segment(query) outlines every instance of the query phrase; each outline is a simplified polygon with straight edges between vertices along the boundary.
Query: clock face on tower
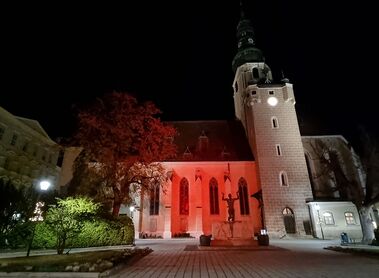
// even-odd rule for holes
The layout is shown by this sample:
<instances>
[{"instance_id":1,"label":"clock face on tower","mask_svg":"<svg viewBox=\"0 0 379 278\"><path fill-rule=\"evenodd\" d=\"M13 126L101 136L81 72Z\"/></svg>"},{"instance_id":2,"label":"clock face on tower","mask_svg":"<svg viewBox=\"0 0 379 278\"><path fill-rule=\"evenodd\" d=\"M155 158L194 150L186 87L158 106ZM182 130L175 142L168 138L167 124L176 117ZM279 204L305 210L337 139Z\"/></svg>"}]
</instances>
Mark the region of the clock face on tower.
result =
<instances>
[{"instance_id":1,"label":"clock face on tower","mask_svg":"<svg viewBox=\"0 0 379 278\"><path fill-rule=\"evenodd\" d=\"M275 97L270 97L267 99L267 103L271 106L276 106L278 103L278 99Z\"/></svg>"}]
</instances>

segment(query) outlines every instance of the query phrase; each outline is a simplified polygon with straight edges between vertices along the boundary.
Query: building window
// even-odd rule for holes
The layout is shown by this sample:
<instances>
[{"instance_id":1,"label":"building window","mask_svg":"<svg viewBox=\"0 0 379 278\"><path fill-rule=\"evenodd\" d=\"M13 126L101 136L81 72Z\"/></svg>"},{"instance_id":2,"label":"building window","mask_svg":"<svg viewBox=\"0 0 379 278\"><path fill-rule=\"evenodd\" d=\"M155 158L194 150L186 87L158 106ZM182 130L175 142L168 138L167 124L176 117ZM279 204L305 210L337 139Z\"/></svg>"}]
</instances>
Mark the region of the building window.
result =
<instances>
[{"instance_id":1,"label":"building window","mask_svg":"<svg viewBox=\"0 0 379 278\"><path fill-rule=\"evenodd\" d=\"M249 215L249 203L248 194L247 183L245 179L244 178L240 178L238 184L239 199L240 205L240 214L243 215Z\"/></svg>"},{"instance_id":2,"label":"building window","mask_svg":"<svg viewBox=\"0 0 379 278\"><path fill-rule=\"evenodd\" d=\"M280 174L280 185L283 186L288 186L288 179L287 175L285 171L281 171Z\"/></svg>"},{"instance_id":3,"label":"building window","mask_svg":"<svg viewBox=\"0 0 379 278\"><path fill-rule=\"evenodd\" d=\"M1 141L3 137L5 132L5 128L4 127L0 127L0 139Z\"/></svg>"},{"instance_id":4,"label":"building window","mask_svg":"<svg viewBox=\"0 0 379 278\"><path fill-rule=\"evenodd\" d=\"M352 212L345 212L344 216L345 215L346 224L349 225L355 225L356 223L354 215Z\"/></svg>"},{"instance_id":5,"label":"building window","mask_svg":"<svg viewBox=\"0 0 379 278\"><path fill-rule=\"evenodd\" d=\"M189 184L187 179L185 178L183 178L180 183L180 215L189 215Z\"/></svg>"},{"instance_id":6,"label":"building window","mask_svg":"<svg viewBox=\"0 0 379 278\"><path fill-rule=\"evenodd\" d=\"M281 148L279 144L276 144L276 150L277 156L281 156L282 154Z\"/></svg>"},{"instance_id":7,"label":"building window","mask_svg":"<svg viewBox=\"0 0 379 278\"><path fill-rule=\"evenodd\" d=\"M218 188L218 184L215 178L212 178L210 181L209 185L210 203L210 214L219 214L219 205Z\"/></svg>"},{"instance_id":8,"label":"building window","mask_svg":"<svg viewBox=\"0 0 379 278\"><path fill-rule=\"evenodd\" d=\"M330 212L324 212L323 215L325 225L333 225L335 224L333 216L334 215Z\"/></svg>"},{"instance_id":9,"label":"building window","mask_svg":"<svg viewBox=\"0 0 379 278\"><path fill-rule=\"evenodd\" d=\"M274 95L274 91L269 91L269 93L268 91L269 95Z\"/></svg>"},{"instance_id":10,"label":"building window","mask_svg":"<svg viewBox=\"0 0 379 278\"><path fill-rule=\"evenodd\" d=\"M13 134L11 141L11 143L9 143L13 146L17 144L16 143L18 138L17 134Z\"/></svg>"},{"instance_id":11,"label":"building window","mask_svg":"<svg viewBox=\"0 0 379 278\"><path fill-rule=\"evenodd\" d=\"M150 215L158 215L159 213L159 201L160 187L159 183L155 183L150 189Z\"/></svg>"},{"instance_id":12,"label":"building window","mask_svg":"<svg viewBox=\"0 0 379 278\"><path fill-rule=\"evenodd\" d=\"M259 73L258 68L254 67L256 68L253 68L252 74L253 72L253 78L255 79L259 79Z\"/></svg>"},{"instance_id":13,"label":"building window","mask_svg":"<svg viewBox=\"0 0 379 278\"><path fill-rule=\"evenodd\" d=\"M272 122L272 128L278 128L279 127L278 123L278 119L275 117L273 117L271 118Z\"/></svg>"}]
</instances>

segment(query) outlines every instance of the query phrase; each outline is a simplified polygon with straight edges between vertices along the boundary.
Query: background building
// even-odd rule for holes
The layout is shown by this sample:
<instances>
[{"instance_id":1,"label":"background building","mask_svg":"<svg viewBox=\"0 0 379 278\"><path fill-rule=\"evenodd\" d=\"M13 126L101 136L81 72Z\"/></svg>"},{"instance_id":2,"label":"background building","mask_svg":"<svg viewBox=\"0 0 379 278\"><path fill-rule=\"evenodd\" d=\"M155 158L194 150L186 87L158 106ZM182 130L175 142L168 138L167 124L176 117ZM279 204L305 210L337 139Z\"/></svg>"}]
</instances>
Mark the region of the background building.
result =
<instances>
[{"instance_id":1,"label":"background building","mask_svg":"<svg viewBox=\"0 0 379 278\"><path fill-rule=\"evenodd\" d=\"M26 186L37 185L43 179L48 179L53 186L57 186L60 170L57 164L60 149L58 144L52 141L37 121L12 115L12 114L0 107L0 178L8 179L12 180L13 184L21 186Z\"/></svg>"}]
</instances>

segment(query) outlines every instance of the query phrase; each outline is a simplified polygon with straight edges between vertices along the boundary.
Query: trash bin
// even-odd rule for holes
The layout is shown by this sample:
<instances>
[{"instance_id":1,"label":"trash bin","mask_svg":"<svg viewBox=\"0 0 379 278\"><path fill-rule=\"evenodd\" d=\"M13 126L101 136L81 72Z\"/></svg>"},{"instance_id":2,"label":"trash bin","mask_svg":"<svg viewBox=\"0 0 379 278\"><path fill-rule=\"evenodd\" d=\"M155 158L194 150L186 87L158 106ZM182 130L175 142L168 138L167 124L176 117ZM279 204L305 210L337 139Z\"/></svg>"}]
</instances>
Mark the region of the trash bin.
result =
<instances>
[{"instance_id":1,"label":"trash bin","mask_svg":"<svg viewBox=\"0 0 379 278\"><path fill-rule=\"evenodd\" d=\"M262 229L260 233L259 235L258 233L258 244L262 246L268 246L269 244L269 237L266 229Z\"/></svg>"},{"instance_id":2,"label":"trash bin","mask_svg":"<svg viewBox=\"0 0 379 278\"><path fill-rule=\"evenodd\" d=\"M349 238L347 234L348 233L343 232L342 234L341 232L341 245L345 245L349 243Z\"/></svg>"},{"instance_id":3,"label":"trash bin","mask_svg":"<svg viewBox=\"0 0 379 278\"><path fill-rule=\"evenodd\" d=\"M211 240L211 235L201 235L200 238L200 246L210 246Z\"/></svg>"}]
</instances>

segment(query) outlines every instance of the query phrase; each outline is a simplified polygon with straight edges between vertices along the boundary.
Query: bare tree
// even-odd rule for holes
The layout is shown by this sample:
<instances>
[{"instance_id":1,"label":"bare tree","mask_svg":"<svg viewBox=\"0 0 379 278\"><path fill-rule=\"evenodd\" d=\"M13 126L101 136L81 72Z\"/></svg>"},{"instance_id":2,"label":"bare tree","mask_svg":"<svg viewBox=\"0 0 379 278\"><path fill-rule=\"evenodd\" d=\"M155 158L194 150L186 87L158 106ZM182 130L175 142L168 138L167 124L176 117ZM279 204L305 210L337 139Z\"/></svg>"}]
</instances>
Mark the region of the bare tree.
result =
<instances>
[{"instance_id":1,"label":"bare tree","mask_svg":"<svg viewBox=\"0 0 379 278\"><path fill-rule=\"evenodd\" d=\"M161 182L164 178L164 167L158 162L174 157L176 153L176 147L172 140L176 133L174 128L163 123L156 116L161 112L153 103L149 102L139 104L135 98L125 93L114 92L99 99L87 108L80 111L78 115L78 130L74 137L74 142L83 148L81 155L76 159L74 177L70 186L72 192L89 195L98 199L112 199L112 215L118 215L121 204L130 202L130 193L138 190L142 187L147 188L154 182Z\"/></svg>"},{"instance_id":2,"label":"bare tree","mask_svg":"<svg viewBox=\"0 0 379 278\"><path fill-rule=\"evenodd\" d=\"M372 206L379 201L379 153L377 147L377 143L372 136L365 132L363 132L360 151L358 155L349 144L347 147L351 155L352 164L355 169L348 169L341 158L341 154L338 151L338 146L329 143L329 144L317 139L309 144L315 157L314 159L318 161L321 169L312 177L315 179L322 179L326 177L335 184L333 187L324 186L321 190L332 192L337 191L341 199L349 200L353 202L358 209L363 234L362 243L371 243L374 238L374 233L372 223L369 213Z\"/></svg>"}]
</instances>

